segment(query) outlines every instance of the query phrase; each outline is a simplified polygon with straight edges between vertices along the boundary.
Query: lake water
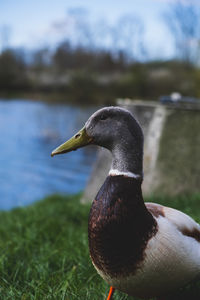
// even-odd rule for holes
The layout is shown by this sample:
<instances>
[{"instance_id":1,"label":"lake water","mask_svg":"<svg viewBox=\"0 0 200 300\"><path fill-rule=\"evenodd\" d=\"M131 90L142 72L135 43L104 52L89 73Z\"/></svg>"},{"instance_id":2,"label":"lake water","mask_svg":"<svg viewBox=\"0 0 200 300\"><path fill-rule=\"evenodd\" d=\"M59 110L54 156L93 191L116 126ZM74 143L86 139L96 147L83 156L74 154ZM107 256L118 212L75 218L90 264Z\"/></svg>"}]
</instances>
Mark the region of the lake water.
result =
<instances>
[{"instance_id":1,"label":"lake water","mask_svg":"<svg viewBox=\"0 0 200 300\"><path fill-rule=\"evenodd\" d=\"M96 148L91 146L63 155L52 157L50 155L53 149L65 141L80 129L91 114L97 109L93 108L83 108L60 104L55 105L41 102L16 100L10 101L0 100L0 202L0 210L9 209L14 207L27 205L48 195L57 193L64 194L70 194L77 193L84 189L90 173L96 154Z\"/></svg>"}]
</instances>

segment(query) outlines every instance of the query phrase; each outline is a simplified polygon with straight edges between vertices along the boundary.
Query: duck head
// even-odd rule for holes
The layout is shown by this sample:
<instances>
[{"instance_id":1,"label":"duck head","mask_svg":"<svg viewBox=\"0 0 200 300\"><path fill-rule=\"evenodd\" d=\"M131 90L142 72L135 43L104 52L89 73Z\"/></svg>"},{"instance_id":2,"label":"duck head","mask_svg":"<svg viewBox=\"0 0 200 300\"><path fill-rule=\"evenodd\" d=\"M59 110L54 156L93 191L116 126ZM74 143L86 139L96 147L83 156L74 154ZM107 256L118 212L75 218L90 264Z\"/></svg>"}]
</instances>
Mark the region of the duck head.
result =
<instances>
[{"instance_id":1,"label":"duck head","mask_svg":"<svg viewBox=\"0 0 200 300\"><path fill-rule=\"evenodd\" d=\"M118 107L106 107L97 111L88 119L83 128L70 139L58 147L52 152L51 156L66 153L72 151L90 144L101 146L106 148L112 152L113 160L111 169L120 172L132 172L136 174L142 175L143 147L143 134L140 126L133 116L128 110Z\"/></svg>"}]
</instances>

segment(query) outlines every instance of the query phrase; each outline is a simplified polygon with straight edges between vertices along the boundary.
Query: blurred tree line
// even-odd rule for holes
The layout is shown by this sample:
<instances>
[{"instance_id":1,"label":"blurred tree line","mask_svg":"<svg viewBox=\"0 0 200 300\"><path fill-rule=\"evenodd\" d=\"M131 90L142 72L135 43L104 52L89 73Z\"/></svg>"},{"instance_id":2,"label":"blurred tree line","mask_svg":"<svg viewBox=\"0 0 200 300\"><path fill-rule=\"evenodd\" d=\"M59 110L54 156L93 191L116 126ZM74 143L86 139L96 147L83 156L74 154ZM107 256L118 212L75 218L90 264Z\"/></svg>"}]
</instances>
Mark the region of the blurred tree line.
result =
<instances>
[{"instance_id":1,"label":"blurred tree line","mask_svg":"<svg viewBox=\"0 0 200 300\"><path fill-rule=\"evenodd\" d=\"M110 27L106 24L98 24L99 31L88 23L84 12L72 11L73 19L72 37L68 35L69 20L54 24L54 30L66 32L67 38L59 42L53 49L48 47L31 51L24 49L13 49L6 45L0 53L0 94L30 93L34 94L41 93L56 99L63 99L85 103L111 103L117 98L158 99L159 95L169 94L175 90L186 96L200 97L200 23L199 12L191 3L184 5L179 2L172 5L163 17L174 39L176 54L174 58L168 61L158 60L148 60L148 52L144 45L143 34L144 30L142 22L136 16L130 15L121 17L115 26ZM97 41L104 39L103 46Z\"/></svg>"}]
</instances>

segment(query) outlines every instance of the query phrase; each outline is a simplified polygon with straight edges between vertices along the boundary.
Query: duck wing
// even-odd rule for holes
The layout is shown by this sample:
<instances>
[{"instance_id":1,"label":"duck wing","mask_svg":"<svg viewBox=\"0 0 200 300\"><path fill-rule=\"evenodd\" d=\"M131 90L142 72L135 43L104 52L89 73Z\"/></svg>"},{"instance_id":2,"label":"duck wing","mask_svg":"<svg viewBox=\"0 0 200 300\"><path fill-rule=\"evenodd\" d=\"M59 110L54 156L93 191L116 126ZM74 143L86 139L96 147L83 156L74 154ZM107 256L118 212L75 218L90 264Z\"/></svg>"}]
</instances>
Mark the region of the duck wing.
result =
<instances>
[{"instance_id":1,"label":"duck wing","mask_svg":"<svg viewBox=\"0 0 200 300\"><path fill-rule=\"evenodd\" d=\"M191 217L184 213L178 210L168 207L164 206L154 203L147 202L145 204L147 208L153 216L156 219L160 217L166 218L169 222L175 226L178 231L185 236L191 237L200 243L200 225L194 221Z\"/></svg>"}]
</instances>

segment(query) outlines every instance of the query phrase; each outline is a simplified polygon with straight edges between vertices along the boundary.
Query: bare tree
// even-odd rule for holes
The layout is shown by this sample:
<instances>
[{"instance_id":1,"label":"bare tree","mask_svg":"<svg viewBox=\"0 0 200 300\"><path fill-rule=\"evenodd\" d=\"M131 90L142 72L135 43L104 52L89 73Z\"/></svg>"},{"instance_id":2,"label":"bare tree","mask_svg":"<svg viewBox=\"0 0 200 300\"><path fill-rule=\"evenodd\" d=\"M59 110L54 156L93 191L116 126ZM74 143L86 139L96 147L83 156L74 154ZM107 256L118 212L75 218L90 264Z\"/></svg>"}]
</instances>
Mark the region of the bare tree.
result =
<instances>
[{"instance_id":1,"label":"bare tree","mask_svg":"<svg viewBox=\"0 0 200 300\"><path fill-rule=\"evenodd\" d=\"M200 58L200 10L199 5L195 4L195 2L191 1L183 2L179 1L169 6L169 11L164 14L164 19L174 39L176 50L176 54L178 58L186 62L191 63L195 63L199 62Z\"/></svg>"},{"instance_id":2,"label":"bare tree","mask_svg":"<svg viewBox=\"0 0 200 300\"><path fill-rule=\"evenodd\" d=\"M71 45L73 45L76 49L76 47L85 48L92 48L94 45L94 29L92 25L90 23L88 15L88 11L81 7L76 7L78 8L72 8L68 10L66 16L63 20L56 22L53 24L51 29L53 29L54 33L58 33L62 35L62 40L64 37L64 40L69 40Z\"/></svg>"},{"instance_id":3,"label":"bare tree","mask_svg":"<svg viewBox=\"0 0 200 300\"><path fill-rule=\"evenodd\" d=\"M142 57L147 54L146 53L144 45L143 32L144 34L144 27L142 21L136 16L132 14L122 16L117 23L111 30L111 36L113 43L112 48L118 51L118 53L125 53L128 59L131 60L137 59Z\"/></svg>"},{"instance_id":4,"label":"bare tree","mask_svg":"<svg viewBox=\"0 0 200 300\"><path fill-rule=\"evenodd\" d=\"M9 46L10 39L11 35L11 30L10 26L6 25L3 25L0 29L0 47L2 51L6 50Z\"/></svg>"},{"instance_id":5,"label":"bare tree","mask_svg":"<svg viewBox=\"0 0 200 300\"><path fill-rule=\"evenodd\" d=\"M121 17L113 24L108 23L105 18L94 20L90 19L89 12L81 7L79 8L75 8L68 10L67 14L64 20L54 23L52 28L56 32L61 32L65 40L67 39L74 48L79 48L91 51L108 51L118 58L124 54L127 58L127 60L142 58L146 55L143 36L144 28L142 21L135 15L131 14L127 14Z\"/></svg>"},{"instance_id":6,"label":"bare tree","mask_svg":"<svg viewBox=\"0 0 200 300\"><path fill-rule=\"evenodd\" d=\"M92 24L90 24L88 13L88 11L81 7L79 8L74 8L69 10L69 14L72 19L73 17L74 25L74 31L76 38L76 45L79 47L87 48L89 49L93 48L95 43L94 38L94 33Z\"/></svg>"}]
</instances>

